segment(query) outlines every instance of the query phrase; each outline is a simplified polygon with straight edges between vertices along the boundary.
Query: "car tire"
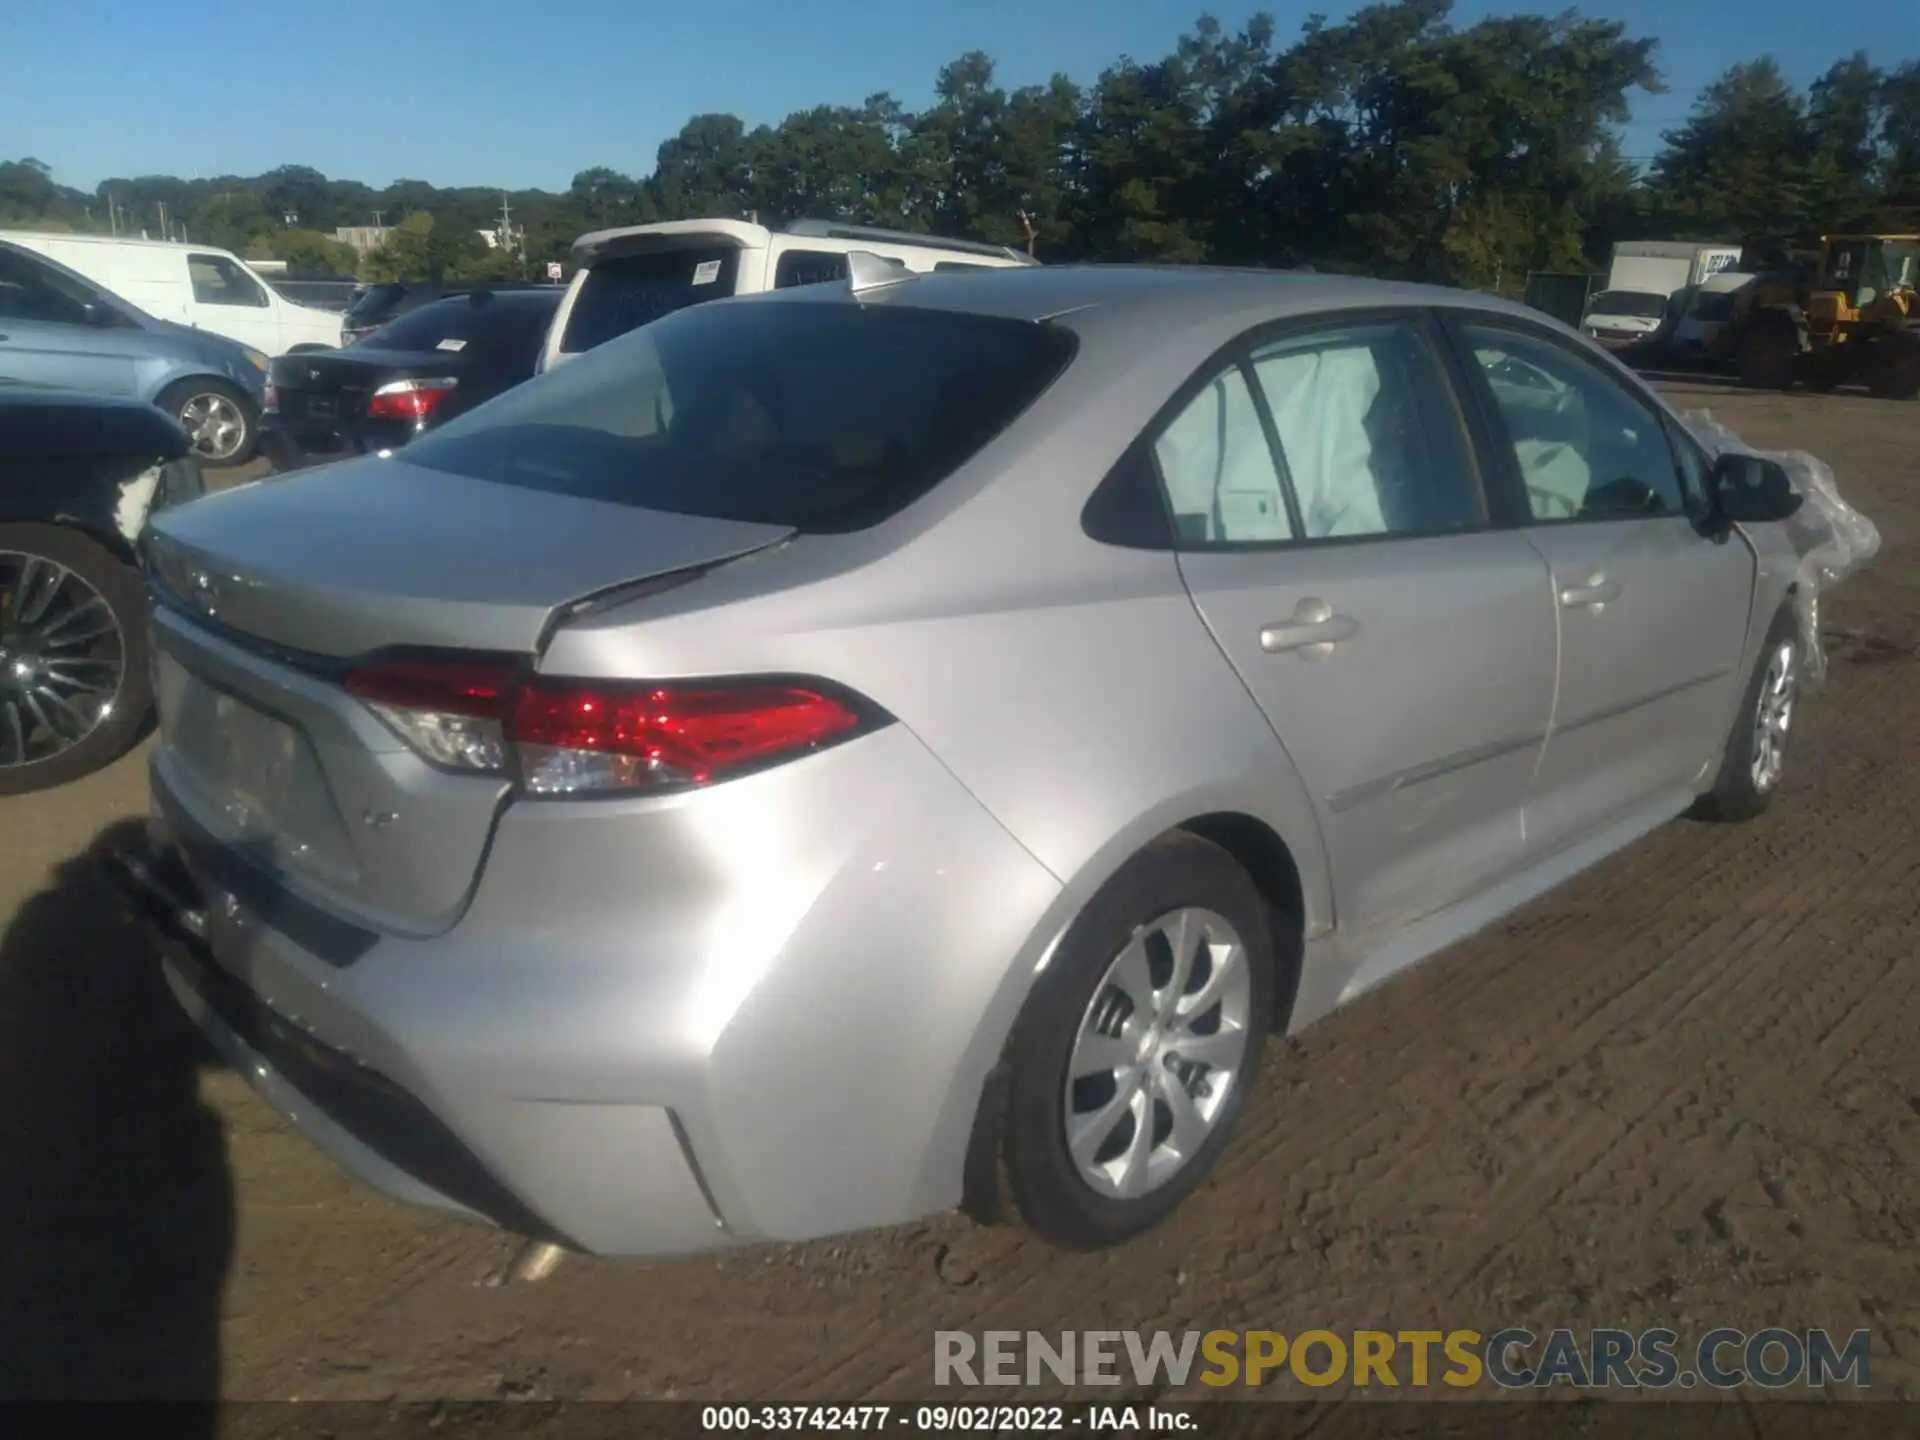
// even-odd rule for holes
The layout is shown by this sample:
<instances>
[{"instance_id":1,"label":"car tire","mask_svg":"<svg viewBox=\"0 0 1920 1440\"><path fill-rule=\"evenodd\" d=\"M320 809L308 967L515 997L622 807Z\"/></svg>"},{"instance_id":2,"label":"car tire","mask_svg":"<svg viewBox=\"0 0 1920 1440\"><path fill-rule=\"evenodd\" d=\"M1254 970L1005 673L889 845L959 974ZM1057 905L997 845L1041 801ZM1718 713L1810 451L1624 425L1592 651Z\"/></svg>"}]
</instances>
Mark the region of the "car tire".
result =
<instances>
[{"instance_id":1,"label":"car tire","mask_svg":"<svg viewBox=\"0 0 1920 1440\"><path fill-rule=\"evenodd\" d=\"M1229 1140L1258 1072L1263 1046L1276 1015L1273 925L1267 902L1245 871L1223 848L1178 831L1152 844L1122 867L1072 924L1036 984L1008 1045L1002 1156L1006 1181L1020 1218L1043 1239L1068 1249L1090 1250L1118 1244L1160 1223L1205 1178ZM1167 934L1181 916L1195 940L1185 987L1175 987L1176 964ZM1196 1073L1183 1045L1221 1062ZM1218 1003L1178 1013L1182 1002L1205 1001L1210 985L1219 991ZM1179 1155L1178 1130L1189 1129L1190 1154ZM1177 1123L1172 1104L1187 1096ZM1069 1132L1088 1137L1076 1150Z\"/></svg>"},{"instance_id":2,"label":"car tire","mask_svg":"<svg viewBox=\"0 0 1920 1440\"><path fill-rule=\"evenodd\" d=\"M156 404L185 428L194 444L194 453L204 466L229 467L248 463L257 451L260 414L254 401L235 384L208 377L197 377L174 383L157 398Z\"/></svg>"},{"instance_id":3,"label":"car tire","mask_svg":"<svg viewBox=\"0 0 1920 1440\"><path fill-rule=\"evenodd\" d=\"M65 784L102 767L119 757L142 731L152 707L147 594L139 572L101 544L76 530L52 524L0 524L0 650L8 651L0 679L0 795L17 795ZM49 715L46 682L29 690L14 667L23 654L42 664L50 653L64 661L67 677L93 676L98 683L104 656L111 655L119 665L104 714L82 733L49 736L31 709ZM45 618L22 625L24 609L38 608L47 580L36 579L23 607L21 579L28 560L58 567L60 587L46 603L54 607ZM71 641L85 619L60 622L60 617L92 611L95 598L103 604L113 630L82 650ZM58 699L97 703L98 691L76 689L69 681L54 681L53 692Z\"/></svg>"},{"instance_id":4,"label":"car tire","mask_svg":"<svg viewBox=\"0 0 1920 1440\"><path fill-rule=\"evenodd\" d=\"M1753 819L1769 809L1782 777L1805 661L1805 643L1790 603L1774 619L1746 689L1713 787L1698 799L1691 812L1696 819L1735 824Z\"/></svg>"}]
</instances>

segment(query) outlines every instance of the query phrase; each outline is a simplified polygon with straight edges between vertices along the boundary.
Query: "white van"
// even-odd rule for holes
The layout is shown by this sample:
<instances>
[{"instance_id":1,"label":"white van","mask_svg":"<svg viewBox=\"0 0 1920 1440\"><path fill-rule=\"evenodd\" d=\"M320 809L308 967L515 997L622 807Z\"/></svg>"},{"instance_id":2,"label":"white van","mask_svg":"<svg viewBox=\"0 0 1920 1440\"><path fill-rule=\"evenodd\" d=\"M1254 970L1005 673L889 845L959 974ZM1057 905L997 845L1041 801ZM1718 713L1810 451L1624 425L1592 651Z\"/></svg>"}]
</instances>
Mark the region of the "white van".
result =
<instances>
[{"instance_id":1,"label":"white van","mask_svg":"<svg viewBox=\"0 0 1920 1440\"><path fill-rule=\"evenodd\" d=\"M863 250L917 273L1034 266L1037 259L1009 247L824 221L798 221L779 231L739 220L698 219L606 230L583 235L571 248L577 271L550 327L540 366L543 370L684 306L713 299L849 278L847 254Z\"/></svg>"},{"instance_id":2,"label":"white van","mask_svg":"<svg viewBox=\"0 0 1920 1440\"><path fill-rule=\"evenodd\" d=\"M156 318L197 327L259 350L271 356L340 346L342 317L286 300L234 254L216 247L108 236L0 231L0 238L41 253L65 265Z\"/></svg>"}]
</instances>

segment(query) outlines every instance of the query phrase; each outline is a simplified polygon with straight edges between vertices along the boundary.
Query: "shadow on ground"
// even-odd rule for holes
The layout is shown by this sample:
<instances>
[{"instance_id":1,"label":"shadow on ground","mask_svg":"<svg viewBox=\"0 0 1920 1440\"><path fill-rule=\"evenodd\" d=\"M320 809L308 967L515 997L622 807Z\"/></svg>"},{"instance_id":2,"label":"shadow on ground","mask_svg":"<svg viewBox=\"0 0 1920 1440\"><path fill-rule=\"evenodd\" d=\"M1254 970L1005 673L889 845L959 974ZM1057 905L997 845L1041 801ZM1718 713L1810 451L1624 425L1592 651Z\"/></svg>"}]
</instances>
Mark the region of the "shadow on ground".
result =
<instances>
[{"instance_id":1,"label":"shadow on ground","mask_svg":"<svg viewBox=\"0 0 1920 1440\"><path fill-rule=\"evenodd\" d=\"M199 1069L213 1060L165 987L154 950L114 885L105 857L142 834L137 821L105 829L82 854L61 864L48 885L19 908L0 942L0 1399L157 1399L211 1401L219 1395L219 1302L233 1246L234 1200L221 1121L199 1098Z\"/></svg>"}]
</instances>

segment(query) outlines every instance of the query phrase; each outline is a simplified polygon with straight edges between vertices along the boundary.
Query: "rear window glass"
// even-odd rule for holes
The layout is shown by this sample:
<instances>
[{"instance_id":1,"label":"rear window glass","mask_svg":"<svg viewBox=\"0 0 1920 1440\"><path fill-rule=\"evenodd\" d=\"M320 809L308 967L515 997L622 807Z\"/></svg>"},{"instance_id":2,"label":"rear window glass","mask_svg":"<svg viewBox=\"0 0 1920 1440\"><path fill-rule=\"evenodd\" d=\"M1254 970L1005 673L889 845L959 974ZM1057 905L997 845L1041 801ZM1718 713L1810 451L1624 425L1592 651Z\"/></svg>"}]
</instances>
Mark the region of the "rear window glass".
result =
<instances>
[{"instance_id":1,"label":"rear window glass","mask_svg":"<svg viewBox=\"0 0 1920 1440\"><path fill-rule=\"evenodd\" d=\"M428 304L394 319L361 341L365 349L416 352L465 349L470 341L477 346L511 344L524 339L536 345L557 305L547 298L527 299L497 297L476 303L470 297L460 296Z\"/></svg>"},{"instance_id":2,"label":"rear window glass","mask_svg":"<svg viewBox=\"0 0 1920 1440\"><path fill-rule=\"evenodd\" d=\"M405 286L398 283L384 283L371 286L353 300L345 313L351 319L364 322L375 319L389 312L405 294Z\"/></svg>"},{"instance_id":3,"label":"rear window glass","mask_svg":"<svg viewBox=\"0 0 1920 1440\"><path fill-rule=\"evenodd\" d=\"M689 247L612 257L595 263L582 283L569 316L562 349L570 354L587 350L688 305L733 295L740 251L729 245Z\"/></svg>"},{"instance_id":4,"label":"rear window glass","mask_svg":"<svg viewBox=\"0 0 1920 1440\"><path fill-rule=\"evenodd\" d=\"M1007 427L1062 372L1076 349L1072 332L1044 324L898 307L754 301L687 308L546 374L416 442L406 451L409 463L495 483L670 512L830 531L854 530L879 522L938 484Z\"/></svg>"}]
</instances>

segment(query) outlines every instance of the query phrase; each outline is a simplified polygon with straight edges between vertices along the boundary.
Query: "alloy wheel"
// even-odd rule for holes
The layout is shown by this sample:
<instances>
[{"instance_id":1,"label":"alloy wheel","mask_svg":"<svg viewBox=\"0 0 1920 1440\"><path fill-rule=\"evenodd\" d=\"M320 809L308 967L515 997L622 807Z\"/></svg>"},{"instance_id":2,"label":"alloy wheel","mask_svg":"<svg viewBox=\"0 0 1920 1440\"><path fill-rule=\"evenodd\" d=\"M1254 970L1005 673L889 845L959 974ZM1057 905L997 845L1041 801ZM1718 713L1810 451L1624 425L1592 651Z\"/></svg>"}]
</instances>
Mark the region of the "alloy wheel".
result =
<instances>
[{"instance_id":1,"label":"alloy wheel","mask_svg":"<svg viewBox=\"0 0 1920 1440\"><path fill-rule=\"evenodd\" d=\"M1751 777L1755 790L1766 793L1777 784L1783 771L1785 750L1792 719L1797 685L1797 648L1792 642L1785 642L1776 646L1769 659L1754 712Z\"/></svg>"},{"instance_id":2,"label":"alloy wheel","mask_svg":"<svg viewBox=\"0 0 1920 1440\"><path fill-rule=\"evenodd\" d=\"M1225 1113L1246 1053L1252 991L1246 947L1229 922L1217 913L1196 907L1175 910L1139 928L1105 973L1082 1017L1068 1064L1064 1098L1067 1146L1078 1175L1096 1192L1112 1198L1134 1199L1162 1186L1194 1159Z\"/></svg>"},{"instance_id":3,"label":"alloy wheel","mask_svg":"<svg viewBox=\"0 0 1920 1440\"><path fill-rule=\"evenodd\" d=\"M178 419L190 436L196 453L207 460L222 461L235 457L245 442L248 423L238 404L226 395L215 392L204 392L188 399L181 407Z\"/></svg>"},{"instance_id":4,"label":"alloy wheel","mask_svg":"<svg viewBox=\"0 0 1920 1440\"><path fill-rule=\"evenodd\" d=\"M0 549L0 768L18 767L46 760L80 745L112 712L125 670L125 647L119 624L103 595L81 575L43 556Z\"/></svg>"}]
</instances>

